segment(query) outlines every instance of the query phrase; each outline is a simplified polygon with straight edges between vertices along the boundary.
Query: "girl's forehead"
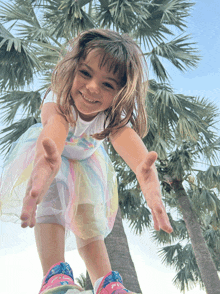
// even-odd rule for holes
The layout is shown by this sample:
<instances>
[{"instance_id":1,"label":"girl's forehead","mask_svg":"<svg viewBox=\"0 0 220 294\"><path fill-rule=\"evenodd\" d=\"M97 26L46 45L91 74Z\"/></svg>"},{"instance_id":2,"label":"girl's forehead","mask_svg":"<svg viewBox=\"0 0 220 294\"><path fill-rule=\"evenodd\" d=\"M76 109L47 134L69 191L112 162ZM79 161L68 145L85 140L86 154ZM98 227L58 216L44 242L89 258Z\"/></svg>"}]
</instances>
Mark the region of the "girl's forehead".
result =
<instances>
[{"instance_id":1,"label":"girl's forehead","mask_svg":"<svg viewBox=\"0 0 220 294\"><path fill-rule=\"evenodd\" d=\"M119 67L119 63L115 57L110 55L110 54L105 52L103 49L96 48L90 51L89 51L85 58L82 61L81 59L81 63L84 63L88 65L93 64L98 65L99 68L102 69L118 78L121 75Z\"/></svg>"},{"instance_id":2,"label":"girl's forehead","mask_svg":"<svg viewBox=\"0 0 220 294\"><path fill-rule=\"evenodd\" d=\"M96 49L94 49L90 51L86 56L84 60L86 62L93 62L95 58L96 62L98 59L100 63L100 60L104 53L103 51Z\"/></svg>"},{"instance_id":3,"label":"girl's forehead","mask_svg":"<svg viewBox=\"0 0 220 294\"><path fill-rule=\"evenodd\" d=\"M106 54L103 50L98 49L94 49L90 51L89 51L84 60L85 62L89 63L94 62L95 59L95 62L98 62L98 65L100 68L106 65L106 62L103 62L103 59L106 59L106 61L111 59L114 59L108 55L110 54Z\"/></svg>"}]
</instances>

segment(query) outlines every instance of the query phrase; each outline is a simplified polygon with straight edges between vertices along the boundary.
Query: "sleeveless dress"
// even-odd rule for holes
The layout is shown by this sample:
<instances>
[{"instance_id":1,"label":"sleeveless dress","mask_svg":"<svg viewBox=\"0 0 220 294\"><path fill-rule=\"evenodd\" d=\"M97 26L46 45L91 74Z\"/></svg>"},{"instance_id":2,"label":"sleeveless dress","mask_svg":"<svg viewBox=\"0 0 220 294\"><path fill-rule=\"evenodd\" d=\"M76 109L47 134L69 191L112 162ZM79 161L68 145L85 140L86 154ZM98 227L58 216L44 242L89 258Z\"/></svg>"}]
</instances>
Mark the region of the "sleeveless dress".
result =
<instances>
[{"instance_id":1,"label":"sleeveless dress","mask_svg":"<svg viewBox=\"0 0 220 294\"><path fill-rule=\"evenodd\" d=\"M36 219L37 223L57 223L65 226L66 238L72 233L81 241L89 242L98 239L104 239L111 231L113 227L118 208L118 202L117 179L112 163L103 146L103 140L96 140L89 135L103 131L105 115L102 111L92 121L88 122L84 121L78 116L76 127L70 128L63 152L61 156L62 162L60 169L42 201L37 207ZM37 123L29 128L11 147L3 166L3 170L0 180L0 220L15 223L21 223L20 218L22 207L28 181L33 168L33 164L35 155L36 142L43 128L42 123ZM52 102L56 102L56 96L51 91L47 96L44 103ZM78 242L77 247L84 246ZM75 250L75 245L70 247ZM73 112L75 116L74 107Z\"/></svg>"}]
</instances>

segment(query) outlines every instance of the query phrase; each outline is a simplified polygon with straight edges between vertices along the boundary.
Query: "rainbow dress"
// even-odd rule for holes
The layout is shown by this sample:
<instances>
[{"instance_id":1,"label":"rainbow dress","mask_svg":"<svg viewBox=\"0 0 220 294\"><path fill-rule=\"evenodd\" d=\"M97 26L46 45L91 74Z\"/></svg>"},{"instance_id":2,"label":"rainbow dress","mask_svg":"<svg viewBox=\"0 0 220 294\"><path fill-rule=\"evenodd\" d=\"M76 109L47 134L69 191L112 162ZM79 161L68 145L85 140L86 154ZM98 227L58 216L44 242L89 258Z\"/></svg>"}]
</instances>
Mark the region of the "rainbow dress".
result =
<instances>
[{"instance_id":1,"label":"rainbow dress","mask_svg":"<svg viewBox=\"0 0 220 294\"><path fill-rule=\"evenodd\" d=\"M85 122L79 116L77 122L76 127L70 129L65 144L64 150L61 156L62 162L60 169L42 201L38 206L36 216L37 222L44 223L59 223L65 226L67 238L69 231L82 240L86 240L98 236L106 237L111 231L113 227L118 208L118 203L117 180L113 165L103 146L103 140L96 140L89 135L102 131L105 117L104 113L99 113L91 122ZM21 223L20 218L22 207L28 181L33 167L33 163L35 155L36 142L43 128L42 123L37 123L29 128L16 142L12 144L11 148L4 163L0 184L0 220L15 223ZM50 102L54 102L55 97L49 94L46 98L45 103Z\"/></svg>"}]
</instances>

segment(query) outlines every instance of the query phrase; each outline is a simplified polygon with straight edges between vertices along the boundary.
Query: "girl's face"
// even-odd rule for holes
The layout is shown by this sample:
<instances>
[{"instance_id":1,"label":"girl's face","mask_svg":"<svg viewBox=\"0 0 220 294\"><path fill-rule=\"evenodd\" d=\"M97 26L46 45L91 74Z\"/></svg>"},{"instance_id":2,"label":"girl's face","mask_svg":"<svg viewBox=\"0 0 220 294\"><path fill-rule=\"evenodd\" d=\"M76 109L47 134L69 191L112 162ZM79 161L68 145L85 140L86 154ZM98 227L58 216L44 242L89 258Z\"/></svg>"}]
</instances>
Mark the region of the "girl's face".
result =
<instances>
[{"instance_id":1,"label":"girl's face","mask_svg":"<svg viewBox=\"0 0 220 294\"><path fill-rule=\"evenodd\" d=\"M99 50L93 50L87 55L86 59L81 61L75 76L71 90L71 95L74 101L76 107L79 112L79 116L86 121L91 121L98 113L107 109L112 105L113 99L118 92L121 88L118 77L111 72L107 71L107 65L103 66L100 70L99 64L101 55Z\"/></svg>"}]
</instances>

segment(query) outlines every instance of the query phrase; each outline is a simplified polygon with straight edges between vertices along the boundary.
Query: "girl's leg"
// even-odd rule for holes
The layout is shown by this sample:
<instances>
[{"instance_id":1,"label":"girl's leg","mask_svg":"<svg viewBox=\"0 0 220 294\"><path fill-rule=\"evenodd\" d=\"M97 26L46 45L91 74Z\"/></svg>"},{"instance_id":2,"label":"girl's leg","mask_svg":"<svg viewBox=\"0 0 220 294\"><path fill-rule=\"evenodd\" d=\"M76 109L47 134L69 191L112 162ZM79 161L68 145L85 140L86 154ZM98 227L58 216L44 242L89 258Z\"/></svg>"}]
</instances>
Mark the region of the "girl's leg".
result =
<instances>
[{"instance_id":1,"label":"girl's leg","mask_svg":"<svg viewBox=\"0 0 220 294\"><path fill-rule=\"evenodd\" d=\"M36 217L35 234L36 243L41 263L43 270L43 275L45 276L49 269L55 264L59 262L65 262L65 256L64 258L65 250L65 220L63 214L49 215L45 215L45 209L52 208L57 211L62 211L61 201L59 197L58 186L55 179L45 195L42 202L39 204L37 213ZM62 190L62 183L61 188Z\"/></svg>"},{"instance_id":2,"label":"girl's leg","mask_svg":"<svg viewBox=\"0 0 220 294\"><path fill-rule=\"evenodd\" d=\"M40 259L43 271L43 275L45 276L51 266L59 262L65 262L64 251L65 253L65 230L63 226L59 224L51 223L52 224L46 223L37 223L35 226L35 236L38 252Z\"/></svg>"},{"instance_id":3,"label":"girl's leg","mask_svg":"<svg viewBox=\"0 0 220 294\"><path fill-rule=\"evenodd\" d=\"M78 247L78 251L80 255L84 261L90 277L93 287L97 279L101 278L107 274L111 271L112 271L110 262L104 240L98 240L90 243L82 247Z\"/></svg>"}]
</instances>

